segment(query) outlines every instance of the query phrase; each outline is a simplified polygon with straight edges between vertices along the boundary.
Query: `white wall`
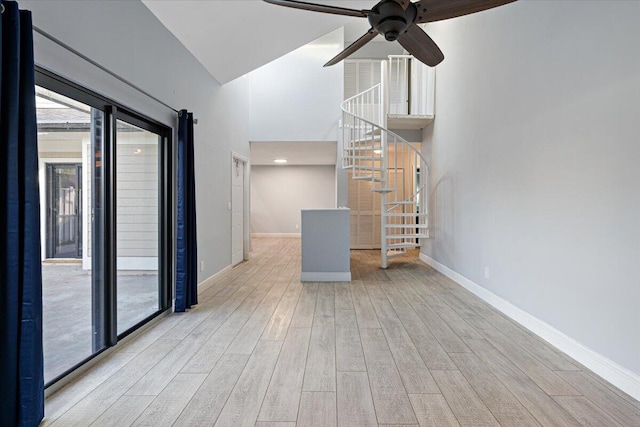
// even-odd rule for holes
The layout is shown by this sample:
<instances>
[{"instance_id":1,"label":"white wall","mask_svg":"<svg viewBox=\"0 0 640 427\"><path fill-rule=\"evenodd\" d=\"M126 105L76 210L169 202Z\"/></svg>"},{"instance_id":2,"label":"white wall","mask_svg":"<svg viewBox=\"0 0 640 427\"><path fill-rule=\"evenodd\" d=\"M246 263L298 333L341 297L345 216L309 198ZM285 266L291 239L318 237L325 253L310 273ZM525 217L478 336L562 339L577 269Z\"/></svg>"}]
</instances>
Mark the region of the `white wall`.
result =
<instances>
[{"instance_id":1,"label":"white wall","mask_svg":"<svg viewBox=\"0 0 640 427\"><path fill-rule=\"evenodd\" d=\"M71 1L48 2L28 0L20 0L20 6L33 12L33 24L176 109L187 108L200 122L195 127L195 142L198 238L198 255L205 265L204 271L199 273L200 281L231 264L231 215L227 208L231 193L231 150L249 157L248 133L249 91L247 79L241 78L222 87L211 77L201 65L140 1L87 2ZM176 128L177 114L46 39L36 34L35 41L35 58L37 64L109 97L162 123Z\"/></svg>"},{"instance_id":2,"label":"white wall","mask_svg":"<svg viewBox=\"0 0 640 427\"><path fill-rule=\"evenodd\" d=\"M610 366L623 377L626 371L635 387L625 387L640 397L640 202L640 146L637 127L640 116L640 2L616 1L599 2L587 1L520 1L491 11L430 25L428 31L447 57L438 68L435 124L424 131L424 150L431 162L434 239L426 242L422 252L613 362ZM484 277L484 267L490 267L490 279Z\"/></svg>"},{"instance_id":3,"label":"white wall","mask_svg":"<svg viewBox=\"0 0 640 427\"><path fill-rule=\"evenodd\" d=\"M322 67L325 63L341 51L343 46L343 30L339 29L272 62L248 74L250 82L251 116L250 141L336 141L338 136L338 122L341 114L340 105L343 93L343 67L342 63L329 67Z\"/></svg>"},{"instance_id":4,"label":"white wall","mask_svg":"<svg viewBox=\"0 0 640 427\"><path fill-rule=\"evenodd\" d=\"M287 166L251 166L251 233L300 233L300 229L295 227L301 223L301 209L326 208L336 208L335 166L298 166L291 165Z\"/></svg>"},{"instance_id":5,"label":"white wall","mask_svg":"<svg viewBox=\"0 0 640 427\"><path fill-rule=\"evenodd\" d=\"M344 45L344 30L340 28L246 75L250 83L250 108L251 112L250 141L291 142L318 141L338 141L338 125L341 114L340 105L343 99L344 85L344 67L342 62L330 67L322 67L325 63L341 51ZM259 215L252 232L267 232L267 228L271 233L300 232L291 227L300 222L288 214L284 216L279 219L273 218L263 224ZM338 200L340 205L346 205L347 191L347 174L339 167L334 169L333 183L337 181ZM256 211L253 206L256 195L252 191L252 216ZM252 190L260 191L261 186L252 185ZM339 151L335 164L340 162ZM252 181L256 178L252 167ZM335 195L332 203L331 207L335 207ZM290 231L272 231L285 229Z\"/></svg>"}]
</instances>

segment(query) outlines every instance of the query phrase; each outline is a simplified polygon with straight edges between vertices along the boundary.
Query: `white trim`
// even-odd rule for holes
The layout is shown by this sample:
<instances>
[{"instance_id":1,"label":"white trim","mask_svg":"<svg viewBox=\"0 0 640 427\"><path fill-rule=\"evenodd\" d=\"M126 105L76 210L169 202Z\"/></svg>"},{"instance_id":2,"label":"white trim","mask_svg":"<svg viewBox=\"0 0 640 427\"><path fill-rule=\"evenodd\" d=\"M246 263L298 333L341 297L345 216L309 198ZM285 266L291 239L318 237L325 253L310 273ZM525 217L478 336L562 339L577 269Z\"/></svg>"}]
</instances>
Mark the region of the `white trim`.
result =
<instances>
[{"instance_id":1,"label":"white trim","mask_svg":"<svg viewBox=\"0 0 640 427\"><path fill-rule=\"evenodd\" d=\"M245 163L249 163L249 158L243 155L233 151L231 152L232 158L233 159L237 159L242 162Z\"/></svg>"},{"instance_id":2,"label":"white trim","mask_svg":"<svg viewBox=\"0 0 640 427\"><path fill-rule=\"evenodd\" d=\"M259 238L264 237L285 238L299 238L301 237L301 233L253 233L252 232L251 237Z\"/></svg>"},{"instance_id":3,"label":"white trim","mask_svg":"<svg viewBox=\"0 0 640 427\"><path fill-rule=\"evenodd\" d=\"M302 272L300 280L304 282L351 282L351 272Z\"/></svg>"},{"instance_id":4,"label":"white trim","mask_svg":"<svg viewBox=\"0 0 640 427\"><path fill-rule=\"evenodd\" d=\"M243 155L234 151L231 151L231 156L232 164L231 173L233 176L233 162L237 160L244 163L243 172L243 261L249 260L249 253L251 249L250 234L250 159ZM231 215L231 231L233 228L233 208L232 206ZM233 240L231 243L231 259L233 262ZM233 186L231 185L230 203L232 203Z\"/></svg>"},{"instance_id":5,"label":"white trim","mask_svg":"<svg viewBox=\"0 0 640 427\"><path fill-rule=\"evenodd\" d=\"M420 252L420 260L442 273L526 328L596 373L609 382L634 398L640 401L640 376L593 350L589 348L543 321L515 306L509 302L428 256Z\"/></svg>"},{"instance_id":6,"label":"white trim","mask_svg":"<svg viewBox=\"0 0 640 427\"><path fill-rule=\"evenodd\" d=\"M203 292L209 288L214 284L208 282L213 282L213 281L229 271L234 267L232 265L228 265L219 271L215 273L207 278L203 280L197 285L198 291L199 294Z\"/></svg>"}]
</instances>

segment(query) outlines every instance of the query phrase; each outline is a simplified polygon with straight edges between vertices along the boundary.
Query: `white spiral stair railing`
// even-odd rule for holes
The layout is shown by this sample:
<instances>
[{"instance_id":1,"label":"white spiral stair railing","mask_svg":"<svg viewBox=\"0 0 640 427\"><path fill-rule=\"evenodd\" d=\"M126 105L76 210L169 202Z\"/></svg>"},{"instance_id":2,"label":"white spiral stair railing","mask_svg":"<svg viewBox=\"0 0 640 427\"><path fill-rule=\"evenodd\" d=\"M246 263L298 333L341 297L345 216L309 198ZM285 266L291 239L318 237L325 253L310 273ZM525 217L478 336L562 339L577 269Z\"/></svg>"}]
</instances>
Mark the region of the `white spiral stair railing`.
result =
<instances>
[{"instance_id":1,"label":"white spiral stair railing","mask_svg":"<svg viewBox=\"0 0 640 427\"><path fill-rule=\"evenodd\" d=\"M420 150L404 139L386 128L388 97L386 64L382 63L382 83L346 100L342 104L342 136L343 146L342 165L343 169L352 169L352 179L370 181L372 191L381 195L381 268L387 268L389 259L405 254L408 248L420 247L420 239L429 238L428 201L428 165Z\"/></svg>"}]
</instances>

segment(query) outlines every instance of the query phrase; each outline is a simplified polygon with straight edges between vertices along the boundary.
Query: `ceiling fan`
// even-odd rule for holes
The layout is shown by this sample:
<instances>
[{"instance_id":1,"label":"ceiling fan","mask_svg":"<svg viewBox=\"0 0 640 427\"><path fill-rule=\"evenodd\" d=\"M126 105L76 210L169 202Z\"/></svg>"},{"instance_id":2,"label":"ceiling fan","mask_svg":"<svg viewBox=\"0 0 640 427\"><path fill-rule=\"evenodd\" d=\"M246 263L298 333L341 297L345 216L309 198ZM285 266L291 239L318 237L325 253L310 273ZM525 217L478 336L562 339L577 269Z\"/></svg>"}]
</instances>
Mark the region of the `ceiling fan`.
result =
<instances>
[{"instance_id":1,"label":"ceiling fan","mask_svg":"<svg viewBox=\"0 0 640 427\"><path fill-rule=\"evenodd\" d=\"M368 18L371 27L369 31L324 65L331 66L348 57L380 34L384 36L387 41L397 41L411 54L416 58L427 65L432 67L443 61L444 55L437 45L417 24L438 21L478 12L510 3L517 0L420 0L414 3L409 0L382 0L369 10L359 10L292 0L264 0L265 2L298 9L348 16Z\"/></svg>"}]
</instances>

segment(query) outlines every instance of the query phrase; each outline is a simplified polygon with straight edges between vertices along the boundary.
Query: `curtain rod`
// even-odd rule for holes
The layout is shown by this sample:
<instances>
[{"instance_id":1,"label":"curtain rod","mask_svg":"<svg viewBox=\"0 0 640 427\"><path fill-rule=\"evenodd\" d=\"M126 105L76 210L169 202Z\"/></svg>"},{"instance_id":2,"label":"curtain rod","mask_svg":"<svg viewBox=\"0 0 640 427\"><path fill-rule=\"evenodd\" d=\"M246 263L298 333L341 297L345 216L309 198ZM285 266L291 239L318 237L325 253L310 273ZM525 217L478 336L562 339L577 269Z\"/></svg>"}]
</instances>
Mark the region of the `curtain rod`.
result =
<instances>
[{"instance_id":1,"label":"curtain rod","mask_svg":"<svg viewBox=\"0 0 640 427\"><path fill-rule=\"evenodd\" d=\"M34 31L62 47L68 51L76 55L115 78L164 106L177 113L179 113L179 111L139 87L126 79L108 69L85 55L58 39L39 28L35 26L33 26Z\"/></svg>"}]
</instances>

